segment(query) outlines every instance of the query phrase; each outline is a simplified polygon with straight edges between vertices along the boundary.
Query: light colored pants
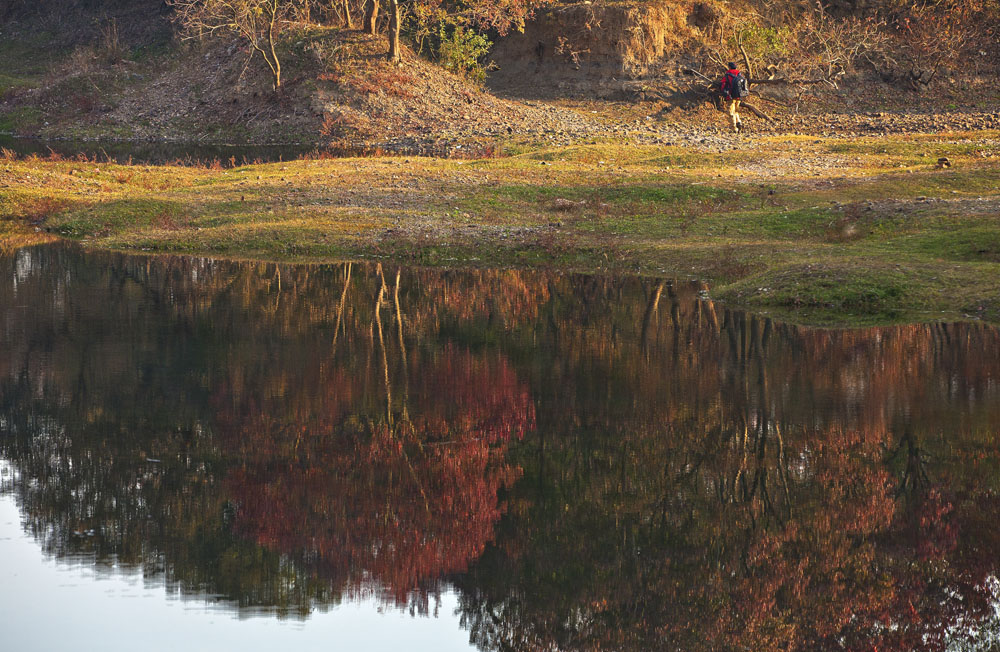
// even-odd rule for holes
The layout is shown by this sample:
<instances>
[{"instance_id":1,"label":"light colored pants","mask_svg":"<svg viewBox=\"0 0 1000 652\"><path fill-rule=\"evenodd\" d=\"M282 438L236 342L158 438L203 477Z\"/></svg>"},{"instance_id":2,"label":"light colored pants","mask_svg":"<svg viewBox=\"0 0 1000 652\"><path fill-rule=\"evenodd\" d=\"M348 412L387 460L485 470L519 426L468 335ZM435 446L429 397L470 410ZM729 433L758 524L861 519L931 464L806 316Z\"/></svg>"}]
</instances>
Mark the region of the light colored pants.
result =
<instances>
[{"instance_id":1,"label":"light colored pants","mask_svg":"<svg viewBox=\"0 0 1000 652\"><path fill-rule=\"evenodd\" d=\"M731 125L734 131L739 131L742 127L742 122L738 111L741 100L737 99L725 98L726 108L730 118Z\"/></svg>"}]
</instances>

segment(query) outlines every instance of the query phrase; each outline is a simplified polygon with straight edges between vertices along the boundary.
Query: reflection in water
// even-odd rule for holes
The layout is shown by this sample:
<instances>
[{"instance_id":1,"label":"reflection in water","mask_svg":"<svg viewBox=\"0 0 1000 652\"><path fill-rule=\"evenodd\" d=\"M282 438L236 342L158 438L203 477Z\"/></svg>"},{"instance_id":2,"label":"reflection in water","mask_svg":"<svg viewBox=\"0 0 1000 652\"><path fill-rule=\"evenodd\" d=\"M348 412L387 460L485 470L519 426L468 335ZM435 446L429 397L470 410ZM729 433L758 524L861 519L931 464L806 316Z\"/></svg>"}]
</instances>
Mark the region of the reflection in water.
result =
<instances>
[{"instance_id":1,"label":"reflection in water","mask_svg":"<svg viewBox=\"0 0 1000 652\"><path fill-rule=\"evenodd\" d=\"M528 395L502 358L482 359L449 346L425 363L419 353L400 359L413 376L402 378L404 397L394 400L389 369L383 368L385 388L364 387L373 375L369 357L344 356L343 367L316 369L318 376L290 386L297 398L291 406L283 397L258 403L257 395L234 406L226 394L218 418L224 448L238 463L224 478L225 494L234 502L233 525L239 535L295 558L335 586L346 586L355 591L376 582L401 603L412 597L425 597L442 574L465 570L469 562L481 554L500 515L497 491L510 485L518 473L504 461L508 439L522 436L533 415ZM387 405L367 410L359 399L381 393ZM412 397L404 395L408 384L418 385Z\"/></svg>"},{"instance_id":2,"label":"reflection in water","mask_svg":"<svg viewBox=\"0 0 1000 652\"><path fill-rule=\"evenodd\" d=\"M977 325L928 325L845 331L794 328L700 301L695 284L506 271L445 272L356 265L283 266L178 258L147 259L46 246L0 258L0 452L20 474L10 485L34 537L56 558L88 553L97 562L135 566L189 595L219 594L241 608L303 614L347 599L374 597L424 614L447 586L456 587L464 626L483 650L818 649L936 649L997 644L996 550L1000 550L997 435L1000 431L1000 332Z\"/></svg>"},{"instance_id":3,"label":"reflection in water","mask_svg":"<svg viewBox=\"0 0 1000 652\"><path fill-rule=\"evenodd\" d=\"M207 164L217 161L223 165L235 166L255 162L271 162L293 160L317 151L316 146L302 145L214 145L182 143L51 140L16 137L0 134L0 147L19 156L60 157L71 159L84 158L97 161L112 161L119 164L163 165L168 164Z\"/></svg>"}]
</instances>

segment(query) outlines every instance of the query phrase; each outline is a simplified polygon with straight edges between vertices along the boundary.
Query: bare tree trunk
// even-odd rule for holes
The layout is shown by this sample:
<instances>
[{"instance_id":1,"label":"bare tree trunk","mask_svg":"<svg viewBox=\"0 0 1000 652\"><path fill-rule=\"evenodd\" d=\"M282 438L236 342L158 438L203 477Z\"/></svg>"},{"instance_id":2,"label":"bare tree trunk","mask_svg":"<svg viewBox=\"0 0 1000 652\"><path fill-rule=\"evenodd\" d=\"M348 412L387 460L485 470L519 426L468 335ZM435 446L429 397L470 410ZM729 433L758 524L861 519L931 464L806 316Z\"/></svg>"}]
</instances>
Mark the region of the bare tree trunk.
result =
<instances>
[{"instance_id":1,"label":"bare tree trunk","mask_svg":"<svg viewBox=\"0 0 1000 652\"><path fill-rule=\"evenodd\" d=\"M350 4L349 0L342 0L342 9L344 17L344 27L347 29L353 29L353 24Z\"/></svg>"},{"instance_id":2,"label":"bare tree trunk","mask_svg":"<svg viewBox=\"0 0 1000 652\"><path fill-rule=\"evenodd\" d=\"M391 13L389 27L389 45L388 60L395 63L400 61L401 57L400 48L400 6L398 0L389 0Z\"/></svg>"},{"instance_id":3,"label":"bare tree trunk","mask_svg":"<svg viewBox=\"0 0 1000 652\"><path fill-rule=\"evenodd\" d=\"M335 353L343 315L351 279L352 263L349 262L345 264L345 282L337 312L337 318L336 322L332 348Z\"/></svg>"},{"instance_id":4,"label":"bare tree trunk","mask_svg":"<svg viewBox=\"0 0 1000 652\"><path fill-rule=\"evenodd\" d=\"M376 25L379 8L379 0L367 0L365 7L363 30L367 33L372 35L376 34Z\"/></svg>"},{"instance_id":5,"label":"bare tree trunk","mask_svg":"<svg viewBox=\"0 0 1000 652\"><path fill-rule=\"evenodd\" d=\"M262 19L267 21L267 30L262 40L257 34L257 27L253 24L238 28L241 35L248 40L252 48L261 55L271 72L274 90L277 91L281 89L281 67L276 48L277 40L280 36L277 32L279 13L279 0L269 0L268 4L263 7Z\"/></svg>"},{"instance_id":6,"label":"bare tree trunk","mask_svg":"<svg viewBox=\"0 0 1000 652\"><path fill-rule=\"evenodd\" d=\"M276 92L281 89L281 65L276 50L276 44L277 36L275 33L275 28L278 16L277 1L272 4L268 34L268 41L271 57L273 61L272 71L274 76L274 87Z\"/></svg>"},{"instance_id":7,"label":"bare tree trunk","mask_svg":"<svg viewBox=\"0 0 1000 652\"><path fill-rule=\"evenodd\" d=\"M755 75L752 66L751 61L743 42L744 30L741 30L738 35L737 41L738 47L743 57L746 72L748 79L753 79Z\"/></svg>"}]
</instances>

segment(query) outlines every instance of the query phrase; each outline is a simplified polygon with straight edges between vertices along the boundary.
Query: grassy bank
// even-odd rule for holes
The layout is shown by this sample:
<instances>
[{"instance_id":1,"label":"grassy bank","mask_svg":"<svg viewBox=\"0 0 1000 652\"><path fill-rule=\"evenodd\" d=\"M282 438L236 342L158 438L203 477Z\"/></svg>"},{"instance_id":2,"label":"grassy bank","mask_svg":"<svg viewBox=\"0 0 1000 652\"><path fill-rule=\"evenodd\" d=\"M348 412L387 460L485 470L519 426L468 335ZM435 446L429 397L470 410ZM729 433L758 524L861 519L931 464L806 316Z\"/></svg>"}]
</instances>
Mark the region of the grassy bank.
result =
<instances>
[{"instance_id":1,"label":"grassy bank","mask_svg":"<svg viewBox=\"0 0 1000 652\"><path fill-rule=\"evenodd\" d=\"M996 132L852 140L779 137L761 141L757 148L712 153L672 147L597 145L531 151L507 158L472 161L408 158L313 160L223 169L127 166L62 161L8 160L0 162L0 218L34 233L52 233L100 248L299 260L370 258L440 266L540 266L565 270L633 272L663 276L700 277L713 283L713 296L739 306L788 314L802 322L851 324L972 317L1000 321L1000 140ZM950 168L936 166L941 155L949 158Z\"/></svg>"}]
</instances>

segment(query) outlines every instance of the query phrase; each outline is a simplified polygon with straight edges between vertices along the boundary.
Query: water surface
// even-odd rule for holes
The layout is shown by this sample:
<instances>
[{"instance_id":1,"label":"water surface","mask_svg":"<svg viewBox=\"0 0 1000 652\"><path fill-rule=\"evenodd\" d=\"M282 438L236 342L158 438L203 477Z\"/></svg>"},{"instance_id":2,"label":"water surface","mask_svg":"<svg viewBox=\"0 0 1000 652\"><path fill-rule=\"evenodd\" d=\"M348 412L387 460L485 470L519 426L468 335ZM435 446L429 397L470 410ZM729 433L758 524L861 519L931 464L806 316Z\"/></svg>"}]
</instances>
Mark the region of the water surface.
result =
<instances>
[{"instance_id":1,"label":"water surface","mask_svg":"<svg viewBox=\"0 0 1000 652\"><path fill-rule=\"evenodd\" d=\"M697 283L515 271L440 271L357 264L294 266L173 257L143 258L56 246L25 249L0 258L0 560L0 624L18 649L58 649L100 641L166 650L214 637L244 648L563 650L757 650L988 649L997 642L1000 391L1000 331L977 324L917 325L842 331L797 328L704 301Z\"/></svg>"},{"instance_id":2,"label":"water surface","mask_svg":"<svg viewBox=\"0 0 1000 652\"><path fill-rule=\"evenodd\" d=\"M209 164L216 162L224 166L244 165L256 162L272 162L293 160L307 155L320 153L315 145L240 145L152 142L59 140L18 137L0 134L0 147L20 156L36 155L43 157L55 156L67 158L85 157L92 160L109 161L121 164L132 164L157 165L178 163L185 164ZM329 154L343 156L352 152L331 150Z\"/></svg>"}]
</instances>

